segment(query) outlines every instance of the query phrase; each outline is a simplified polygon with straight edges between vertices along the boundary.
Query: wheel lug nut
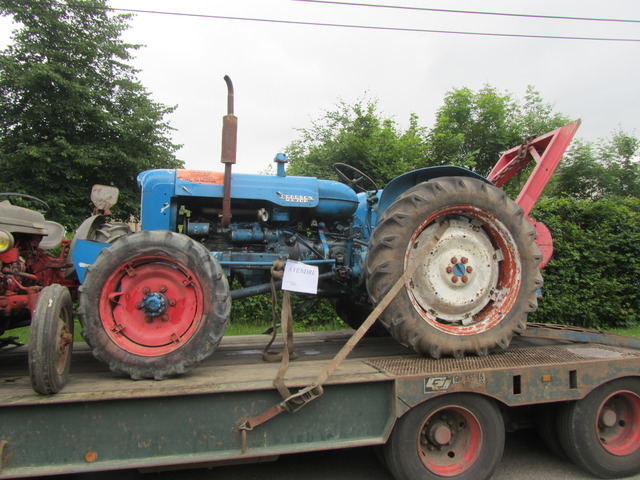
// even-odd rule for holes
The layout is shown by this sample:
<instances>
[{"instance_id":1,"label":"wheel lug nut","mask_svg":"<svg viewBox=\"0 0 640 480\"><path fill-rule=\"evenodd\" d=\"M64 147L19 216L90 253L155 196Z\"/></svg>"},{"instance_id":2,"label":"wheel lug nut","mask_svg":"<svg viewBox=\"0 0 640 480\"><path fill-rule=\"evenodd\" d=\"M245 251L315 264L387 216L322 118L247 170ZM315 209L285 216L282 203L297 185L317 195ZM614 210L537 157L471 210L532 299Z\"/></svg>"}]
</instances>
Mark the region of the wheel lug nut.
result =
<instances>
[{"instance_id":1,"label":"wheel lug nut","mask_svg":"<svg viewBox=\"0 0 640 480\"><path fill-rule=\"evenodd\" d=\"M145 295L146 294L150 293L150 289L148 287L144 287L142 291Z\"/></svg>"},{"instance_id":2,"label":"wheel lug nut","mask_svg":"<svg viewBox=\"0 0 640 480\"><path fill-rule=\"evenodd\" d=\"M465 264L468 263L468 258L466 257L462 257L461 259L461 263Z\"/></svg>"},{"instance_id":3,"label":"wheel lug nut","mask_svg":"<svg viewBox=\"0 0 640 480\"><path fill-rule=\"evenodd\" d=\"M170 299L169 301L169 305L171 306L175 306L176 304L176 300L174 299Z\"/></svg>"},{"instance_id":4,"label":"wheel lug nut","mask_svg":"<svg viewBox=\"0 0 640 480\"><path fill-rule=\"evenodd\" d=\"M471 266L467 266L466 268L466 272L469 273L470 273L474 270L473 269Z\"/></svg>"},{"instance_id":5,"label":"wheel lug nut","mask_svg":"<svg viewBox=\"0 0 640 480\"><path fill-rule=\"evenodd\" d=\"M147 323L151 323L153 322L153 318L149 316L148 315L145 319L146 324Z\"/></svg>"},{"instance_id":6,"label":"wheel lug nut","mask_svg":"<svg viewBox=\"0 0 640 480\"><path fill-rule=\"evenodd\" d=\"M162 293L166 292L167 288L167 287L163 285L159 287L161 288L158 290Z\"/></svg>"},{"instance_id":7,"label":"wheel lug nut","mask_svg":"<svg viewBox=\"0 0 640 480\"><path fill-rule=\"evenodd\" d=\"M453 267L449 266L446 268L446 272L449 274L453 273Z\"/></svg>"},{"instance_id":8,"label":"wheel lug nut","mask_svg":"<svg viewBox=\"0 0 640 480\"><path fill-rule=\"evenodd\" d=\"M458 282L458 278L457 276L453 276L451 279L451 280L453 283L457 283Z\"/></svg>"},{"instance_id":9,"label":"wheel lug nut","mask_svg":"<svg viewBox=\"0 0 640 480\"><path fill-rule=\"evenodd\" d=\"M451 259L451 263L453 264L457 264L458 262L458 261L457 257L452 257Z\"/></svg>"},{"instance_id":10,"label":"wheel lug nut","mask_svg":"<svg viewBox=\"0 0 640 480\"><path fill-rule=\"evenodd\" d=\"M461 281L464 283L467 283L468 281L468 277L465 275L461 277Z\"/></svg>"},{"instance_id":11,"label":"wheel lug nut","mask_svg":"<svg viewBox=\"0 0 640 480\"><path fill-rule=\"evenodd\" d=\"M168 320L168 316L166 315L162 315L160 318L162 322L167 322Z\"/></svg>"}]
</instances>

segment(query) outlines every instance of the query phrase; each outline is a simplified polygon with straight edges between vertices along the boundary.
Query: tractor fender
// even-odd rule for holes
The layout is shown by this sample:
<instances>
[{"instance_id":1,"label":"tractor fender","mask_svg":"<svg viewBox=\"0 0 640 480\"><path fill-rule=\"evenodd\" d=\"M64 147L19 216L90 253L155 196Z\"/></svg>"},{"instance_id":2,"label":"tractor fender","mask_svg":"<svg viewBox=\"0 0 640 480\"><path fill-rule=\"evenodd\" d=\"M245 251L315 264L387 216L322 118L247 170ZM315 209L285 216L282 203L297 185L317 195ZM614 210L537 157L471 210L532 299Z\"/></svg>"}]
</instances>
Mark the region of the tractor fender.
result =
<instances>
[{"instance_id":1,"label":"tractor fender","mask_svg":"<svg viewBox=\"0 0 640 480\"><path fill-rule=\"evenodd\" d=\"M384 188L380 196L378 206L378 217L395 201L397 197L409 189L420 183L436 178L458 176L474 178L479 179L491 185L491 182L481 175L464 168L455 166L437 166L435 167L428 167L412 171L399 176L390 181Z\"/></svg>"}]
</instances>

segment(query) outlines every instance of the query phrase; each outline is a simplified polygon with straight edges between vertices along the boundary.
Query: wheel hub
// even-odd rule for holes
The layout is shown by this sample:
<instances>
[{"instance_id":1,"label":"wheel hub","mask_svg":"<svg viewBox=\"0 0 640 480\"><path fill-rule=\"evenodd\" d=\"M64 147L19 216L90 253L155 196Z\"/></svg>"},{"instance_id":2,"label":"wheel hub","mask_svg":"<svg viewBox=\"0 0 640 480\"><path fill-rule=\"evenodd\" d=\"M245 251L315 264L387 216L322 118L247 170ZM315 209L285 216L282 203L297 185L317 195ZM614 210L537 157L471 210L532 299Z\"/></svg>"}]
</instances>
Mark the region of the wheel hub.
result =
<instances>
[{"instance_id":1,"label":"wheel hub","mask_svg":"<svg viewBox=\"0 0 640 480\"><path fill-rule=\"evenodd\" d=\"M605 450L614 455L621 456L630 455L638 450L640 443L640 430L639 426L640 410L640 396L630 391L621 391L611 396L604 402L598 414L597 432L600 443Z\"/></svg>"},{"instance_id":2,"label":"wheel hub","mask_svg":"<svg viewBox=\"0 0 640 480\"><path fill-rule=\"evenodd\" d=\"M150 292L145 295L138 308L143 311L147 315L151 317L156 317L161 315L166 312L169 302L167 298L163 293L159 292Z\"/></svg>"},{"instance_id":3,"label":"wheel hub","mask_svg":"<svg viewBox=\"0 0 640 480\"><path fill-rule=\"evenodd\" d=\"M418 450L422 461L429 471L439 476L446 477L453 477L459 475L469 469L477 459L480 453L482 442L482 435L480 425L476 417L467 409L456 406L448 406L434 413L425 423L420 434Z\"/></svg>"},{"instance_id":4,"label":"wheel hub","mask_svg":"<svg viewBox=\"0 0 640 480\"><path fill-rule=\"evenodd\" d=\"M411 294L420 307L435 317L448 322L471 323L475 314L479 312L496 296L499 273L498 264L502 259L487 235L477 222L472 221L452 219L449 227L442 239L436 245L431 253L418 268L409 283ZM414 247L409 256L409 262L419 255L420 244L425 244L434 234L439 225L433 224L423 230L414 242Z\"/></svg>"}]
</instances>

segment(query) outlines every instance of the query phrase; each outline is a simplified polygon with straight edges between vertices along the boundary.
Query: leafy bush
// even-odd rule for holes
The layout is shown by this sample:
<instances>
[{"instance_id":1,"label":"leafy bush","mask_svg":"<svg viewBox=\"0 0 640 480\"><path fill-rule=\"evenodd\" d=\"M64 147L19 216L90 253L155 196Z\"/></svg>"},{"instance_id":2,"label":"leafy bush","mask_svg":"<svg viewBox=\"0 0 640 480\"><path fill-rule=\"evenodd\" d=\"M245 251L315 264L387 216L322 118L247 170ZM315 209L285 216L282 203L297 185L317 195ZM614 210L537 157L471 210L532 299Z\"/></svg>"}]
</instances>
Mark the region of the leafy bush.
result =
<instances>
[{"instance_id":1,"label":"leafy bush","mask_svg":"<svg viewBox=\"0 0 640 480\"><path fill-rule=\"evenodd\" d=\"M338 319L332 306L327 300L321 300L312 296L302 296L294 294L291 296L294 324L294 331L301 331L331 328L349 328ZM271 294L265 294L234 300L232 306L230 322L234 325L242 324L255 326L262 325L266 331L272 324L272 309ZM282 292L278 292L278 320L280 316L280 308L282 304ZM240 288L239 284L234 281L233 288Z\"/></svg>"},{"instance_id":2,"label":"leafy bush","mask_svg":"<svg viewBox=\"0 0 640 480\"><path fill-rule=\"evenodd\" d=\"M575 325L592 328L615 327L631 327L640 324L640 198L609 198L596 201L556 198L542 200L535 209L533 216L547 225L553 235L555 250L553 257L543 272L545 283L539 310L529 320Z\"/></svg>"}]
</instances>

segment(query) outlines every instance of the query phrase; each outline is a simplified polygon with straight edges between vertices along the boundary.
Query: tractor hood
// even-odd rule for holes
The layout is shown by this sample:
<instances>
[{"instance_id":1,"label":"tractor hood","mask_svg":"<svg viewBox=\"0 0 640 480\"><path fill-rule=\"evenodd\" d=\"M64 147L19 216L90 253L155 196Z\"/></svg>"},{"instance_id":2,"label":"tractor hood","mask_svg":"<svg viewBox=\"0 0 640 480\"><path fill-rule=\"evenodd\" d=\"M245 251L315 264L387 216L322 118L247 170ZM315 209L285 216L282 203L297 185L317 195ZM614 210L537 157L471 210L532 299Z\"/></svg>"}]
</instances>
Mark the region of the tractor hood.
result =
<instances>
[{"instance_id":1,"label":"tractor hood","mask_svg":"<svg viewBox=\"0 0 640 480\"><path fill-rule=\"evenodd\" d=\"M45 218L41 213L25 208L13 205L6 201L0 203L0 229L5 230L11 233L25 233L35 235L47 235Z\"/></svg>"},{"instance_id":2,"label":"tractor hood","mask_svg":"<svg viewBox=\"0 0 640 480\"><path fill-rule=\"evenodd\" d=\"M232 173L230 195L233 204L233 200L248 202L256 206L267 203L282 208L291 208L306 209L320 220L326 220L350 218L357 208L359 203L356 193L348 186L339 182L308 177ZM174 229L173 220L176 216L175 207L186 197L205 199L222 199L224 194L224 175L220 172L176 169L178 170L150 170L138 174L138 182L142 195L142 221L144 229Z\"/></svg>"}]
</instances>

